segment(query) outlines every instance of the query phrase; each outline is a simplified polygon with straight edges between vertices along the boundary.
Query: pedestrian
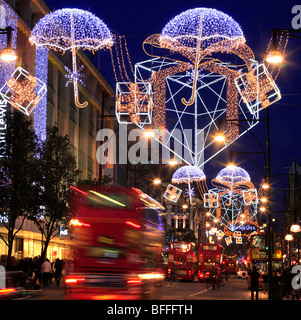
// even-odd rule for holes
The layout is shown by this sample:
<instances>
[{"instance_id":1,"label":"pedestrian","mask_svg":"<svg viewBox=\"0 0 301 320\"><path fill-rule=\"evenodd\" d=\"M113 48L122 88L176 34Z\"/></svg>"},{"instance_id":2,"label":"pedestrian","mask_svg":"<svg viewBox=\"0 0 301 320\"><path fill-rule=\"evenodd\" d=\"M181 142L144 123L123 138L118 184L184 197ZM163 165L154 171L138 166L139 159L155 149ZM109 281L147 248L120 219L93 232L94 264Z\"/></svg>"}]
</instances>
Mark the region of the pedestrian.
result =
<instances>
[{"instance_id":1,"label":"pedestrian","mask_svg":"<svg viewBox=\"0 0 301 320\"><path fill-rule=\"evenodd\" d=\"M50 278L52 275L52 269L50 261L49 261L46 257L41 267L41 275L42 273L44 287L47 287L49 283L50 279Z\"/></svg>"},{"instance_id":2,"label":"pedestrian","mask_svg":"<svg viewBox=\"0 0 301 320\"><path fill-rule=\"evenodd\" d=\"M298 300L300 299L300 280L299 276L297 280L298 288L299 289L293 289L292 294L292 299L293 301L295 297L297 301ZM301 273L300 272L300 270L297 270L297 274Z\"/></svg>"},{"instance_id":3,"label":"pedestrian","mask_svg":"<svg viewBox=\"0 0 301 320\"><path fill-rule=\"evenodd\" d=\"M28 269L28 271L26 275L26 281L25 279L26 287L27 289L32 290L34 289L36 280L36 276L34 272L30 266Z\"/></svg>"},{"instance_id":4,"label":"pedestrian","mask_svg":"<svg viewBox=\"0 0 301 320\"><path fill-rule=\"evenodd\" d=\"M177 270L176 265L173 264L171 267L170 278L169 286L170 285L177 280Z\"/></svg>"},{"instance_id":5,"label":"pedestrian","mask_svg":"<svg viewBox=\"0 0 301 320\"><path fill-rule=\"evenodd\" d=\"M250 272L248 273L251 279L250 278L251 286L251 300L254 300L254 291L256 295L256 300L258 300L259 281L260 274L259 273L257 270L255 265L254 264L252 271L248 271Z\"/></svg>"},{"instance_id":6,"label":"pedestrian","mask_svg":"<svg viewBox=\"0 0 301 320\"><path fill-rule=\"evenodd\" d=\"M57 258L54 266L55 270L55 280L57 284L58 288L60 285L62 273L62 260L61 260L58 258Z\"/></svg>"},{"instance_id":7,"label":"pedestrian","mask_svg":"<svg viewBox=\"0 0 301 320\"><path fill-rule=\"evenodd\" d=\"M211 272L210 273L210 274L212 285L213 290L215 290L216 284L218 284L218 272L216 268L212 268Z\"/></svg>"}]
</instances>

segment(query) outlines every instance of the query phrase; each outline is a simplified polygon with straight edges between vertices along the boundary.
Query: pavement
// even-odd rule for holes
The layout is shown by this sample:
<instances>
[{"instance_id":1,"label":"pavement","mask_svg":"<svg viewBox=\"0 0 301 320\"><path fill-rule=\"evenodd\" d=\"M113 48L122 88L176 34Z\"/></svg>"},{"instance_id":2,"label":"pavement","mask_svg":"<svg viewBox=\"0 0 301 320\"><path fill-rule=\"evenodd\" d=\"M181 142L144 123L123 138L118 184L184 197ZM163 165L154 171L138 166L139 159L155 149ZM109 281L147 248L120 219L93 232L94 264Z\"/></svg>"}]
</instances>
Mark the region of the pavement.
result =
<instances>
[{"instance_id":1,"label":"pavement","mask_svg":"<svg viewBox=\"0 0 301 320\"><path fill-rule=\"evenodd\" d=\"M162 299L165 300L251 300L251 293L245 282L246 280L233 278L228 281L223 281L220 285L213 290L212 286L206 286L206 284L195 281L192 283L185 283L178 281L169 286L169 282L164 281L162 292ZM56 283L52 283L45 288L42 287L38 290L24 291L14 297L10 297L13 299L22 300L65 300L65 293L64 286L57 287ZM268 293L260 289L258 296L258 300L268 300ZM282 300L292 300L291 296L289 298L285 298Z\"/></svg>"}]
</instances>

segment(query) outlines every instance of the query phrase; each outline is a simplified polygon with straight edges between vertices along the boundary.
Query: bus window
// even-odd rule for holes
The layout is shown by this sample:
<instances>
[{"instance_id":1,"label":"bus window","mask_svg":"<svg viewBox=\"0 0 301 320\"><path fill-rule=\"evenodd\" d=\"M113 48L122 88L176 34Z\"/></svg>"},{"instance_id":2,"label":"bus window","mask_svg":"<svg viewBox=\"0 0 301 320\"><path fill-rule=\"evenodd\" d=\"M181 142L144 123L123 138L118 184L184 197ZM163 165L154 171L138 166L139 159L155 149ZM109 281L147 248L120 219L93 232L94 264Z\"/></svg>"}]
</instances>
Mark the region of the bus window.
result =
<instances>
[{"instance_id":1,"label":"bus window","mask_svg":"<svg viewBox=\"0 0 301 320\"><path fill-rule=\"evenodd\" d=\"M210 251L217 251L217 246L215 245L203 245L203 250Z\"/></svg>"},{"instance_id":2,"label":"bus window","mask_svg":"<svg viewBox=\"0 0 301 320\"><path fill-rule=\"evenodd\" d=\"M115 209L132 209L134 204L133 202L133 198L126 194L122 193L114 194L115 193L106 194L92 190L89 190L86 197L85 196L86 206L90 207L94 207L98 208L103 207L112 207Z\"/></svg>"}]
</instances>

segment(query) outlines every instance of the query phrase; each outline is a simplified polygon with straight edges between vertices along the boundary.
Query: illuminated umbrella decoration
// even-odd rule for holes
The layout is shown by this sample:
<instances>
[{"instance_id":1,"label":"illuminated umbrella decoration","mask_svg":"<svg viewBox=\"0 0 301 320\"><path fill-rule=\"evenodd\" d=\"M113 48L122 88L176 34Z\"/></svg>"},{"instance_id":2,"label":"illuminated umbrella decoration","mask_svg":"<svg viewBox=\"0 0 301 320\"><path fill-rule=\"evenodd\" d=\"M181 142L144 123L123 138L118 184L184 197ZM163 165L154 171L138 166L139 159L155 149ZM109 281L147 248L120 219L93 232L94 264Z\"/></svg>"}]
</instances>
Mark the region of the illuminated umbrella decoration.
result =
<instances>
[{"instance_id":1,"label":"illuminated umbrella decoration","mask_svg":"<svg viewBox=\"0 0 301 320\"><path fill-rule=\"evenodd\" d=\"M241 236L246 235L245 233L240 232L244 228L258 228L257 219L256 221L258 197L257 191L252 182L250 176L247 171L240 167L230 164L219 172L217 176L212 180L212 184L215 188L209 190L209 192L204 195L204 207L209 209L212 216L220 222L224 227L224 235L229 236L226 240L227 244L229 244L232 237L236 238L236 243L241 243ZM242 235L237 235L239 231Z\"/></svg>"},{"instance_id":2,"label":"illuminated umbrella decoration","mask_svg":"<svg viewBox=\"0 0 301 320\"><path fill-rule=\"evenodd\" d=\"M188 189L187 194L189 197L191 203L191 198L194 194L194 190L195 189L191 188L191 183L195 182L198 186L199 192L200 190L201 195L203 194L206 186L206 177L203 171L199 168L195 166L188 165L181 167L175 171L172 177L172 183L179 184L188 184Z\"/></svg>"},{"instance_id":3,"label":"illuminated umbrella decoration","mask_svg":"<svg viewBox=\"0 0 301 320\"><path fill-rule=\"evenodd\" d=\"M32 45L36 45L38 47L46 47L50 49L59 50L63 52L71 50L72 54L72 72L68 70L69 74L69 80L73 81L74 87L74 93L75 103L78 107L83 108L87 106L88 102L80 103L78 99L78 81L81 81L79 73L77 69L76 52L79 49L94 51L105 48L110 48L113 44L113 38L111 32L103 21L90 12L78 9L60 9L62 10L57 10L47 15L40 20L33 29L29 40Z\"/></svg>"}]
</instances>

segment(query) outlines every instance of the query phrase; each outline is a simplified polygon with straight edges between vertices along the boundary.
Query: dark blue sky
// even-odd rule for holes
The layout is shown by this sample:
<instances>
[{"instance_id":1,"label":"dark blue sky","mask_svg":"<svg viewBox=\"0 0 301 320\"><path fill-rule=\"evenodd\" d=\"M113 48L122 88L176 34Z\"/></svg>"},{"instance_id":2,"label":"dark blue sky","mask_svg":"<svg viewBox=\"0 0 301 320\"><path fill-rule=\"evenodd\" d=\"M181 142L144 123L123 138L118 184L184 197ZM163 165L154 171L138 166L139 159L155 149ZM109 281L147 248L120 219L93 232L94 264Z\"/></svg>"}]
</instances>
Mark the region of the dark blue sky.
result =
<instances>
[{"instance_id":1,"label":"dark blue sky","mask_svg":"<svg viewBox=\"0 0 301 320\"><path fill-rule=\"evenodd\" d=\"M229 1L219 0L215 1L173 0L161 0L143 1L131 0L125 1L117 0L113 1L73 0L47 0L49 7L53 10L64 8L77 8L90 11L103 20L113 32L117 32L126 35L132 63L134 64L148 59L142 49L142 42L149 35L160 32L170 19L188 9L199 7L205 7L218 9L233 17L240 25L250 48L254 51L256 59L261 62L270 38L269 30L273 28L291 28L291 22L294 15L291 13L292 7L298 3L294 1L255 0L250 1ZM282 95L282 99L270 107L271 143L272 174L283 174L288 172L287 166L290 166L294 157L301 163L301 84L301 39L290 38L288 44L285 65L276 81ZM100 52L100 69L104 75L115 88L113 73L110 64L110 58L108 54ZM240 139L233 150L246 150L245 145L248 145L249 150L259 152L260 148L254 138L248 133ZM242 167L248 170L255 183L260 180L261 174L255 164L242 157L237 157L236 161L240 163ZM225 150L215 161L208 165L208 170L212 170L214 176L229 159L229 150ZM264 148L266 145L266 122L261 122L252 131L262 143ZM263 155L247 155L262 166L263 162ZM264 111L260 118L264 118Z\"/></svg>"}]
</instances>

